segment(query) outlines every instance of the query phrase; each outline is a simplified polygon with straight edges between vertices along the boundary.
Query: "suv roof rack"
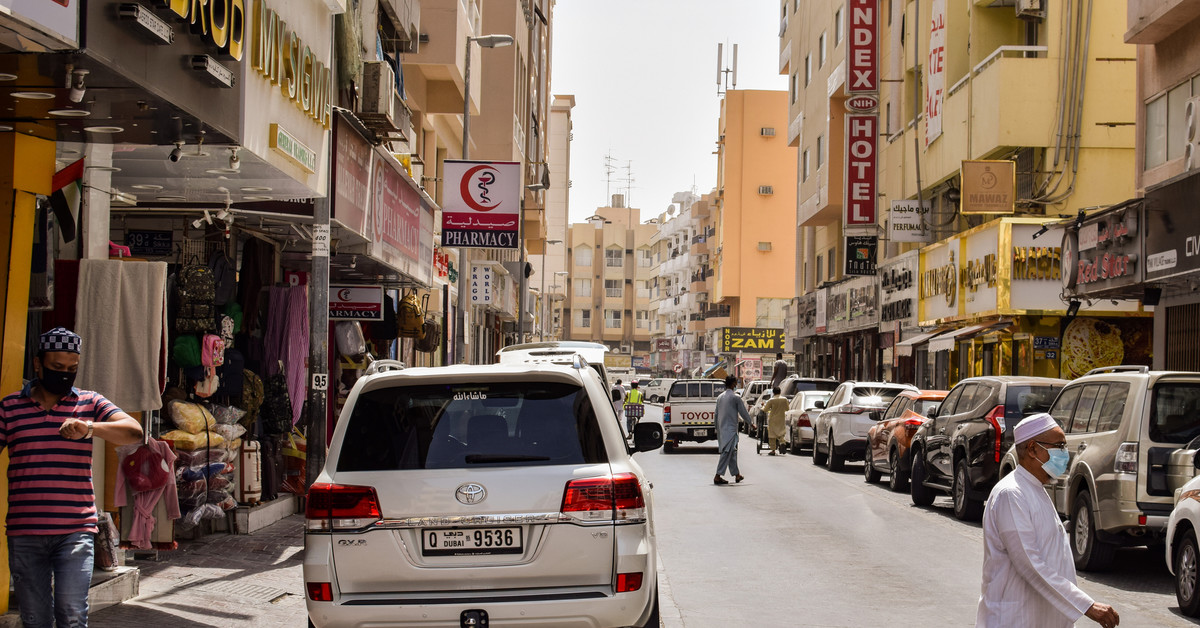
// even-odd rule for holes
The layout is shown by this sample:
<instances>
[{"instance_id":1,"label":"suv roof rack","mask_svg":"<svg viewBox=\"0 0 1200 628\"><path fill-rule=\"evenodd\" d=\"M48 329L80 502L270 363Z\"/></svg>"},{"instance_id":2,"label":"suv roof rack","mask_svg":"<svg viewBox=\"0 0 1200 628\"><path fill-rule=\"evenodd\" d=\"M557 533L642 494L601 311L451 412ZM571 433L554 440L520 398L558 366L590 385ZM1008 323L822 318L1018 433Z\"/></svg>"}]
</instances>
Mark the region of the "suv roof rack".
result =
<instances>
[{"instance_id":1,"label":"suv roof rack","mask_svg":"<svg viewBox=\"0 0 1200 628\"><path fill-rule=\"evenodd\" d=\"M380 359L372 362L365 371L365 375L372 375L388 371L398 371L406 368L405 362L389 359Z\"/></svg>"},{"instance_id":2,"label":"suv roof rack","mask_svg":"<svg viewBox=\"0 0 1200 628\"><path fill-rule=\"evenodd\" d=\"M1148 366L1140 365L1119 365L1115 366L1111 366L1095 368L1087 372L1084 376L1106 373L1148 373L1150 369Z\"/></svg>"}]
</instances>

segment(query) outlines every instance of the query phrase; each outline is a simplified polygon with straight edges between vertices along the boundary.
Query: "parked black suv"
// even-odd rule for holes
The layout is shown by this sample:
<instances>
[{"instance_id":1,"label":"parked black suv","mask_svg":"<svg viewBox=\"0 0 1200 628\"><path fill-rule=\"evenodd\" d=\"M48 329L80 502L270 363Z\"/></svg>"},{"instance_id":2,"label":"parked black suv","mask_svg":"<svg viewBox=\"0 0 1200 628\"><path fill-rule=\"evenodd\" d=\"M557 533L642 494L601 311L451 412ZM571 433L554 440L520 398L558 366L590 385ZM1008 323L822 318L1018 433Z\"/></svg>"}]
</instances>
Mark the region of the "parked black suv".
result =
<instances>
[{"instance_id":1,"label":"parked black suv","mask_svg":"<svg viewBox=\"0 0 1200 628\"><path fill-rule=\"evenodd\" d=\"M999 478L1002 457L1012 444L1012 428L1024 417L1047 410L1067 381L1061 379L1019 376L983 376L962 380L952 389L940 406L914 434L912 445L912 463L910 491L913 503L920 506L929 506L939 491L953 496L955 516L962 520L978 520L982 514L984 501Z\"/></svg>"}]
</instances>

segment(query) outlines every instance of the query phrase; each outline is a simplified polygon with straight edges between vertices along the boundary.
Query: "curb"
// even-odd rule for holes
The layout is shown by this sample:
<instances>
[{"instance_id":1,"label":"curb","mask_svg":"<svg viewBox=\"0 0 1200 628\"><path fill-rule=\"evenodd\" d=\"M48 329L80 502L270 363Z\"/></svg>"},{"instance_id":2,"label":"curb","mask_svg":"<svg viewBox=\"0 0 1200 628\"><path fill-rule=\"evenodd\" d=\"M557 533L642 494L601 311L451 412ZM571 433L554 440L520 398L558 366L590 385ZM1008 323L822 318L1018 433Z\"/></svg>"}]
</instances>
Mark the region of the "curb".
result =
<instances>
[{"instance_id":1,"label":"curb","mask_svg":"<svg viewBox=\"0 0 1200 628\"><path fill-rule=\"evenodd\" d=\"M660 553L657 557L657 574L660 614L660 623L663 628L682 628L684 624L681 614L675 602L669 580Z\"/></svg>"}]
</instances>

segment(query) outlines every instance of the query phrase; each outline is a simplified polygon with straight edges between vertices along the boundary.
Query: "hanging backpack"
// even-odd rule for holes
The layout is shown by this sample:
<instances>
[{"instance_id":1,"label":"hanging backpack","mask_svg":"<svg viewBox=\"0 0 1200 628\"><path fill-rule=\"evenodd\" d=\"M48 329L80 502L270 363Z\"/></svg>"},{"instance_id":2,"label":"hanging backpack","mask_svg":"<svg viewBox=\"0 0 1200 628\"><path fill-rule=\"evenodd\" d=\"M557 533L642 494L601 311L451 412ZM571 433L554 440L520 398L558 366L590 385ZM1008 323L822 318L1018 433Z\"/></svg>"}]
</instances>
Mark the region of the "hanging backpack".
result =
<instances>
[{"instance_id":1,"label":"hanging backpack","mask_svg":"<svg viewBox=\"0 0 1200 628\"><path fill-rule=\"evenodd\" d=\"M409 338L422 338L424 334L424 325L425 321L424 308L415 290L402 298L397 313L399 336Z\"/></svg>"},{"instance_id":2,"label":"hanging backpack","mask_svg":"<svg viewBox=\"0 0 1200 628\"><path fill-rule=\"evenodd\" d=\"M201 358L202 364L210 373L216 366L220 366L224 363L225 341L220 337L213 334L205 334L201 342Z\"/></svg>"},{"instance_id":3,"label":"hanging backpack","mask_svg":"<svg viewBox=\"0 0 1200 628\"><path fill-rule=\"evenodd\" d=\"M440 347L441 341L441 326L435 318L428 317L423 325L423 335L414 342L416 350L429 353L435 352Z\"/></svg>"},{"instance_id":4,"label":"hanging backpack","mask_svg":"<svg viewBox=\"0 0 1200 628\"><path fill-rule=\"evenodd\" d=\"M264 384L264 392L263 403L260 411L264 434L271 435L285 434L291 431L293 414L292 406L289 396L286 375L278 373L267 378Z\"/></svg>"},{"instance_id":5,"label":"hanging backpack","mask_svg":"<svg viewBox=\"0 0 1200 628\"><path fill-rule=\"evenodd\" d=\"M260 377L249 369L243 369L243 385L240 400L237 405L246 412L241 421L243 425L249 428L257 418L265 396L263 383Z\"/></svg>"},{"instance_id":6,"label":"hanging backpack","mask_svg":"<svg viewBox=\"0 0 1200 628\"><path fill-rule=\"evenodd\" d=\"M212 271L206 266L195 264L188 264L179 271L176 283L176 297L177 301L176 330L182 333L191 333L214 331L216 323L215 319L216 309L214 305L215 285Z\"/></svg>"},{"instance_id":7,"label":"hanging backpack","mask_svg":"<svg viewBox=\"0 0 1200 628\"><path fill-rule=\"evenodd\" d=\"M235 263L226 252L219 250L212 253L208 262L208 266L212 273L214 284L214 294L213 305L222 306L234 300L237 288L237 276Z\"/></svg>"}]
</instances>

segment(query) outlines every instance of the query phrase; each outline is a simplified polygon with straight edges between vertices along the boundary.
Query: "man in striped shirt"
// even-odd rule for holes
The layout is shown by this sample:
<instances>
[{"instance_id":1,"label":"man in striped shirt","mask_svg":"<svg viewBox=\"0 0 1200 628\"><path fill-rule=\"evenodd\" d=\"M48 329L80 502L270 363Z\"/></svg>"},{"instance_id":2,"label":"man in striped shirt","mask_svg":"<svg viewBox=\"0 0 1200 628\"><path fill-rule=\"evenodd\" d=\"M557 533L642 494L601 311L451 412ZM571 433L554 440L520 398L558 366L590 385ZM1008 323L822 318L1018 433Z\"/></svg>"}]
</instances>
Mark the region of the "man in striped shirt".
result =
<instances>
[{"instance_id":1,"label":"man in striped shirt","mask_svg":"<svg viewBox=\"0 0 1200 628\"><path fill-rule=\"evenodd\" d=\"M36 377L21 390L0 400L0 449L9 448L9 505L7 524L10 570L23 624L27 627L87 626L88 594L93 567L94 538L97 531L97 514L92 478L92 437L98 437L118 446L143 441L142 425L99 394L73 387L79 363L81 344L79 335L60 327L41 335L34 367Z\"/></svg>"}]
</instances>

